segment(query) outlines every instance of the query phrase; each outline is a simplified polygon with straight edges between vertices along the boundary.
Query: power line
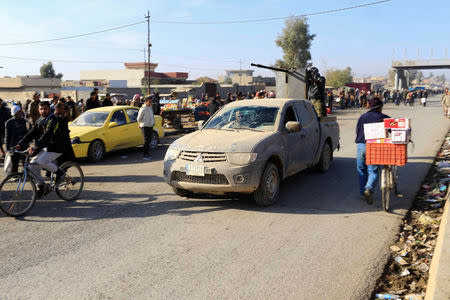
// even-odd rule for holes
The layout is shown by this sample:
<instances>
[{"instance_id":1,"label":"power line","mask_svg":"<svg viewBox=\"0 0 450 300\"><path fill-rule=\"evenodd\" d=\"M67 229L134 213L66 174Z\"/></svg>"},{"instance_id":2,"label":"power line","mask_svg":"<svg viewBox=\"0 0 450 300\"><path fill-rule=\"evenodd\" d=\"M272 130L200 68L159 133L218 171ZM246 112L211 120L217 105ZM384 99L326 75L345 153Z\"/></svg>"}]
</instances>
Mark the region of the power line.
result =
<instances>
[{"instance_id":1,"label":"power line","mask_svg":"<svg viewBox=\"0 0 450 300\"><path fill-rule=\"evenodd\" d=\"M32 41L19 42L5 43L0 43L0 46L22 45L27 44L33 44L49 42L76 38L92 35L111 31L118 30L124 28L134 26L143 23L147 22L145 21L139 21L141 22L137 22L129 24L111 28L106 29L87 33L75 35L49 39Z\"/></svg>"},{"instance_id":2,"label":"power line","mask_svg":"<svg viewBox=\"0 0 450 300\"><path fill-rule=\"evenodd\" d=\"M69 36L41 40L31 41L16 42L6 43L0 43L0 46L9 46L16 45L35 44L49 42L82 37L112 31L134 26L140 24L145 23L146 20L120 26L97 31L86 33ZM260 19L239 20L229 21L217 21L195 22L168 21L160 20L151 20L152 23L171 24L196 25L228 24L247 23L263 22L267 21L282 20L289 18L293 16L289 16L285 17L266 18ZM332 13L375 5L391 1L392 0L382 0L380 1L372 2L358 5L341 8L322 11L310 13L294 16L292 17L304 17Z\"/></svg>"},{"instance_id":3,"label":"power line","mask_svg":"<svg viewBox=\"0 0 450 300\"><path fill-rule=\"evenodd\" d=\"M382 0L380 1L372 2L364 4L347 7L316 12L303 14L294 16L282 17L267 18L259 19L241 20L227 21L216 21L194 22L168 21L152 20L152 22L156 23L171 24L198 25L203 25L224 24L247 23L271 21L288 19L292 17L304 17L331 13L348 10L370 6L387 2L392 0Z\"/></svg>"},{"instance_id":4,"label":"power line","mask_svg":"<svg viewBox=\"0 0 450 300\"><path fill-rule=\"evenodd\" d=\"M54 62L71 63L117 63L123 63L123 61L90 61L70 60L66 60L50 59L34 58L20 57L4 56L0 56L0 58L9 59L21 60L36 61L43 61L45 62L50 61Z\"/></svg>"}]
</instances>

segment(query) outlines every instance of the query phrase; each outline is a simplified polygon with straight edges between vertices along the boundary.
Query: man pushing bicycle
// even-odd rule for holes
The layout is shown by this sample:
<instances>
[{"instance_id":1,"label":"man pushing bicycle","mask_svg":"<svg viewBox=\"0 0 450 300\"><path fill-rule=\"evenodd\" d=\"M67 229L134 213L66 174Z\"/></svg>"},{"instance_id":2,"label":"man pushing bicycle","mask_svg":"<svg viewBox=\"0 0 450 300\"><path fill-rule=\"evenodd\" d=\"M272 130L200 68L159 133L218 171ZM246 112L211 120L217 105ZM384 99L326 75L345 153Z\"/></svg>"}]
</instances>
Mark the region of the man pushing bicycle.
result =
<instances>
[{"instance_id":1,"label":"man pushing bicycle","mask_svg":"<svg viewBox=\"0 0 450 300\"><path fill-rule=\"evenodd\" d=\"M51 114L50 103L46 101L40 101L39 108L40 118L36 121L31 129L21 140L16 147L17 150L26 148L30 142L34 140L34 146L28 147L29 154L34 156L30 162L30 167L31 175L35 180L38 185L39 189L37 197L40 198L50 192L50 188L44 181L41 175L41 170L45 169L52 172L56 172L56 182L62 176L62 172L54 162L60 156L71 148L70 140L64 137L68 134L60 129L68 126L60 126L60 119L58 116L64 108L64 103L58 103L55 108L55 114Z\"/></svg>"}]
</instances>

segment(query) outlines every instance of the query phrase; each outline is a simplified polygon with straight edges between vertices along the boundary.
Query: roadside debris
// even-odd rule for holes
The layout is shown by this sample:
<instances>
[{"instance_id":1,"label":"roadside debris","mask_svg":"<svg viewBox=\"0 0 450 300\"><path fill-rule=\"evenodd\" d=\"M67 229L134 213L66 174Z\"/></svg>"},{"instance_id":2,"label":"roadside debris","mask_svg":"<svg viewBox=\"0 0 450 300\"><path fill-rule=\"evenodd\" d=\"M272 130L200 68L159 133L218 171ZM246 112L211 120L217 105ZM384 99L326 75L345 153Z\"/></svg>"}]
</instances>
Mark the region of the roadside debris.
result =
<instances>
[{"instance_id":1,"label":"roadside debris","mask_svg":"<svg viewBox=\"0 0 450 300\"><path fill-rule=\"evenodd\" d=\"M407 299L415 300L424 299L431 262L433 255L444 205L448 195L448 186L450 179L450 131L435 161L416 196L413 206L403 221L397 242L389 247L391 255L384 272L377 282L373 296L377 299Z\"/></svg>"}]
</instances>

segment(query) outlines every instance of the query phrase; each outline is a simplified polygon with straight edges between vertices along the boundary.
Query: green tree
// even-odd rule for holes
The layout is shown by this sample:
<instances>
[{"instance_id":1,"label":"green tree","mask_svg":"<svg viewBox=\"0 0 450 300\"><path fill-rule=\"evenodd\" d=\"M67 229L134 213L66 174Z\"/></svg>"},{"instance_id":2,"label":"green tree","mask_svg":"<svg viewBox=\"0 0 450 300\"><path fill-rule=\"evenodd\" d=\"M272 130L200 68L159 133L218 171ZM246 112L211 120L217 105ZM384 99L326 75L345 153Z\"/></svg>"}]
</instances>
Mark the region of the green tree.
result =
<instances>
[{"instance_id":1,"label":"green tree","mask_svg":"<svg viewBox=\"0 0 450 300\"><path fill-rule=\"evenodd\" d=\"M40 71L41 77L46 78L57 78L61 79L63 76L63 74L61 73L56 74L55 69L54 71L53 65L51 61L47 62L49 63L45 63L41 66Z\"/></svg>"},{"instance_id":2,"label":"green tree","mask_svg":"<svg viewBox=\"0 0 450 300\"><path fill-rule=\"evenodd\" d=\"M341 70L337 69L335 69L327 70L325 75L326 79L326 84L335 88L338 88L344 86L348 83L352 83L353 81L353 77L352 72L350 67Z\"/></svg>"},{"instance_id":3,"label":"green tree","mask_svg":"<svg viewBox=\"0 0 450 300\"><path fill-rule=\"evenodd\" d=\"M303 17L291 17L285 21L285 26L282 32L275 41L278 47L282 48L284 54L282 60L277 60L275 65L279 67L290 68L307 68L311 66L310 62L311 58L310 48L313 40L316 36L316 34L309 34L309 25L307 22L307 18Z\"/></svg>"}]
</instances>

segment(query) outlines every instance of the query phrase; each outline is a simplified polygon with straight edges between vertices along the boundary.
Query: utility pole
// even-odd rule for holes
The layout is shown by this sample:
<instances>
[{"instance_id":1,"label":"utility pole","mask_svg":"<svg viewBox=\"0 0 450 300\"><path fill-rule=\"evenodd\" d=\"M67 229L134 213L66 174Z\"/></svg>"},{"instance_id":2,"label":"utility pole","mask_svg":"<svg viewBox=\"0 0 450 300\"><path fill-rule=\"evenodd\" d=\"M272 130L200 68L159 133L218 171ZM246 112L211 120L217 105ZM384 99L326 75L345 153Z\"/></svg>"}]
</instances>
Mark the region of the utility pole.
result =
<instances>
[{"instance_id":1,"label":"utility pole","mask_svg":"<svg viewBox=\"0 0 450 300\"><path fill-rule=\"evenodd\" d=\"M151 82L151 77L150 72L151 74L150 59L151 50L150 52L151 45L150 40L150 14L148 10L146 17L145 15L145 17L147 21L147 63L145 63L145 68L146 72L149 72L146 74L147 80L147 94L150 95L151 87L150 80ZM147 66L148 64L148 68L147 70Z\"/></svg>"}]
</instances>

